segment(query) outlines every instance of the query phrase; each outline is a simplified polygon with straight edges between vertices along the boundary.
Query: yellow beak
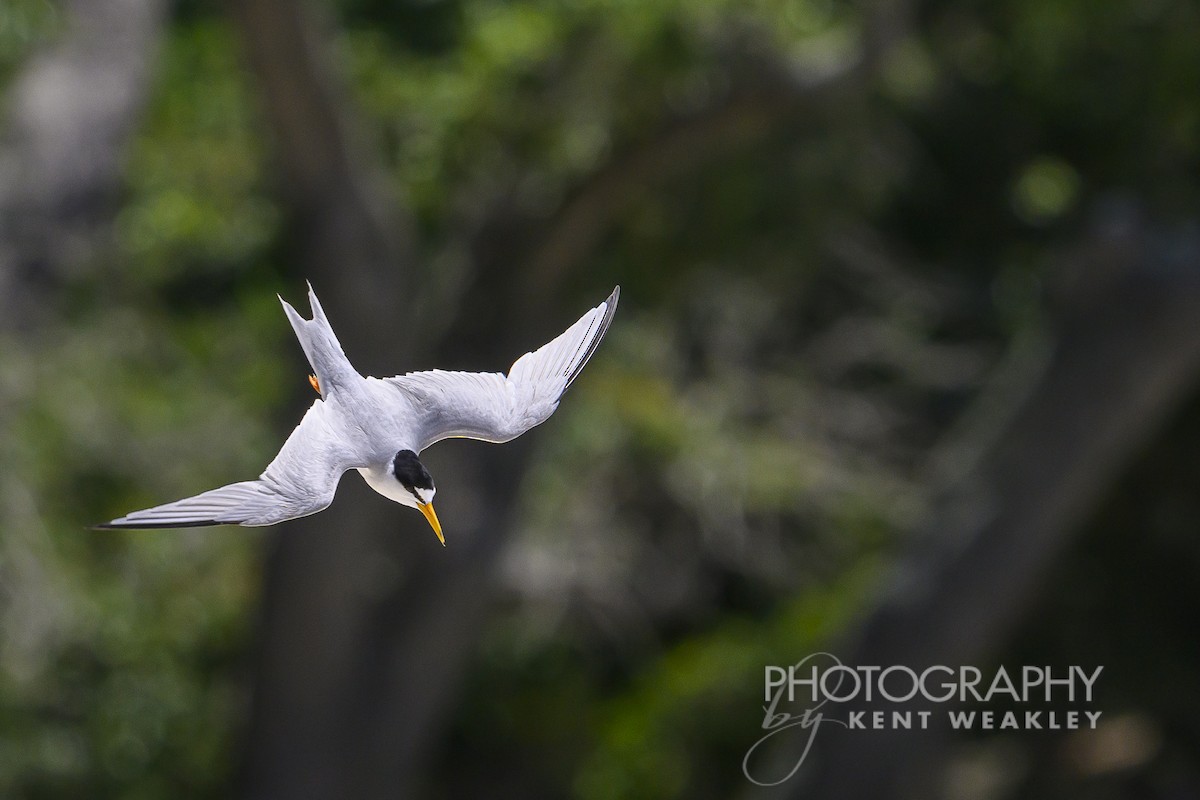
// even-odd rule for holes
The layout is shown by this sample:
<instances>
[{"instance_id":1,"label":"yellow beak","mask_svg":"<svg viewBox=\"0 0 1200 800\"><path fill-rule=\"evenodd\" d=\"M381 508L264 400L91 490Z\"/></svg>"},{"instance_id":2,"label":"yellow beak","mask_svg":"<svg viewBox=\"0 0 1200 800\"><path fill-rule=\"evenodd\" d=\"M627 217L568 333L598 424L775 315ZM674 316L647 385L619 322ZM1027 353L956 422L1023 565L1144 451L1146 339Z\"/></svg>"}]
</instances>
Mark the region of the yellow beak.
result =
<instances>
[{"instance_id":1,"label":"yellow beak","mask_svg":"<svg viewBox=\"0 0 1200 800\"><path fill-rule=\"evenodd\" d=\"M418 508L422 513L430 524L442 545L445 546L445 541L440 524L432 503L418 505Z\"/></svg>"}]
</instances>

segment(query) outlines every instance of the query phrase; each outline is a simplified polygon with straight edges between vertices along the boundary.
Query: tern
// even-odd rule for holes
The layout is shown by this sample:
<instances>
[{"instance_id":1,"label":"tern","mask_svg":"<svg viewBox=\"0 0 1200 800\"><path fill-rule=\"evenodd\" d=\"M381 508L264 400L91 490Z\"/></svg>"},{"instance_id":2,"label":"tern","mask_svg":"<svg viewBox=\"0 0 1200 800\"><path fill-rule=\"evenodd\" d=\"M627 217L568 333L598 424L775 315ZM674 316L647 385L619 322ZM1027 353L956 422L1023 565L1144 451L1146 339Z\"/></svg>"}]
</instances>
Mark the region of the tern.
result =
<instances>
[{"instance_id":1,"label":"tern","mask_svg":"<svg viewBox=\"0 0 1200 800\"><path fill-rule=\"evenodd\" d=\"M308 285L312 319L306 320L280 296L280 301L313 370L309 380L319 395L258 480L238 482L181 500L134 512L94 527L121 529L156 529L222 525L265 526L317 513L330 506L342 474L355 468L371 488L388 499L421 511L443 545L446 541L434 509L435 483L418 455L432 444L452 436L496 443L508 442L550 418L564 394L591 357L610 326L617 304L620 287L551 342L517 359L507 374L432 370L381 379L361 376L349 362L310 284Z\"/></svg>"}]
</instances>

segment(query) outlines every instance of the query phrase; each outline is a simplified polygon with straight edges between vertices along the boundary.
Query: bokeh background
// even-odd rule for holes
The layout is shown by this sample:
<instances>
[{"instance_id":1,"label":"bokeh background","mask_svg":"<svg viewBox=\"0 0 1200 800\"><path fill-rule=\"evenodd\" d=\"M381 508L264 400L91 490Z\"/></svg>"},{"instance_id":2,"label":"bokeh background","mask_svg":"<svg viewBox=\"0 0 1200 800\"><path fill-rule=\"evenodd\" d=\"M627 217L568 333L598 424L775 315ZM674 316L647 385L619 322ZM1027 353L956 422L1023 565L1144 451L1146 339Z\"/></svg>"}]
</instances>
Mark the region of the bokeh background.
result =
<instances>
[{"instance_id":1,"label":"bokeh background","mask_svg":"<svg viewBox=\"0 0 1200 800\"><path fill-rule=\"evenodd\" d=\"M1200 798L1200 393L1200 7L1190 0L329 0L325 1L3 0L0 18L0 796L8 798L960 798ZM611 335L550 422L506 447L451 440L427 453L449 546L441 549L419 515L373 495L351 474L329 512L277 528L97 533L85 525L259 473L312 398L304 362L274 295L300 301L311 279L356 367L379 376L421 368L502 369L623 285ZM851 664L1100 665L1098 730L823 735L801 774L767 794L745 780L741 758L761 733L763 669L825 649ZM785 766L796 742L769 756Z\"/></svg>"}]
</instances>

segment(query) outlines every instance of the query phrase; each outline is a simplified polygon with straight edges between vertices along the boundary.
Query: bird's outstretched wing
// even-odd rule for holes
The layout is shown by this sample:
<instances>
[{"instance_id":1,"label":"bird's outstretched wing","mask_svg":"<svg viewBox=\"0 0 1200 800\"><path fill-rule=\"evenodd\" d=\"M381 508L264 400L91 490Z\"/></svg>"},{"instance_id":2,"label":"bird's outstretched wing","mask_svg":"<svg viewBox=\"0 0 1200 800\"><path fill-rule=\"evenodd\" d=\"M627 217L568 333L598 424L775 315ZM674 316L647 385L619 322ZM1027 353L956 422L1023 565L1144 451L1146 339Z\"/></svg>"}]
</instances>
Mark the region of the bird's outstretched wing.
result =
<instances>
[{"instance_id":1,"label":"bird's outstretched wing","mask_svg":"<svg viewBox=\"0 0 1200 800\"><path fill-rule=\"evenodd\" d=\"M355 465L353 455L343 443L344 439L331 426L331 417L323 401L317 399L287 440L279 453L257 480L235 483L178 501L131 513L107 523L99 524L95 528L172 528L235 524L247 526L264 526L319 512L332 502L341 474Z\"/></svg>"},{"instance_id":2,"label":"bird's outstretched wing","mask_svg":"<svg viewBox=\"0 0 1200 800\"><path fill-rule=\"evenodd\" d=\"M511 440L551 417L563 394L589 360L608 329L617 305L620 287L616 287L607 300L589 311L562 334L542 347L517 359L507 374L458 372L437 370L411 373L385 379L386 383L402 391L412 409L414 443L418 452L440 440L453 437L470 438L499 443Z\"/></svg>"}]
</instances>

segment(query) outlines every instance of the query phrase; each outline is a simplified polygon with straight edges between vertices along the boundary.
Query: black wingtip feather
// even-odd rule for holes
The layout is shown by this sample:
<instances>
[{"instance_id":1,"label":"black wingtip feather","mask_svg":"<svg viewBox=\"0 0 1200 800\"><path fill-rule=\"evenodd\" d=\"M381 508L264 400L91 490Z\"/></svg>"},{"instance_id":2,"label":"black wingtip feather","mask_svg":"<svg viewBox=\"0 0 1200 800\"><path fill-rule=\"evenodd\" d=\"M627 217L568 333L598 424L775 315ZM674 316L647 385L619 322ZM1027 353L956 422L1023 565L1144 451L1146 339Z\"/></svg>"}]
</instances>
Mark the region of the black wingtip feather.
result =
<instances>
[{"instance_id":1,"label":"black wingtip feather","mask_svg":"<svg viewBox=\"0 0 1200 800\"><path fill-rule=\"evenodd\" d=\"M606 301L606 309L594 335L588 345L587 349L575 368L568 377L563 395L586 365L605 336L614 316L620 293L620 286L617 285Z\"/></svg>"},{"instance_id":2,"label":"black wingtip feather","mask_svg":"<svg viewBox=\"0 0 1200 800\"><path fill-rule=\"evenodd\" d=\"M88 527L92 530L149 530L160 529L164 530L182 528L205 527L232 524L240 524L233 522L225 522L213 520L205 520L201 521L195 521L172 523L142 523L138 522L120 523L113 522L96 524Z\"/></svg>"}]
</instances>

